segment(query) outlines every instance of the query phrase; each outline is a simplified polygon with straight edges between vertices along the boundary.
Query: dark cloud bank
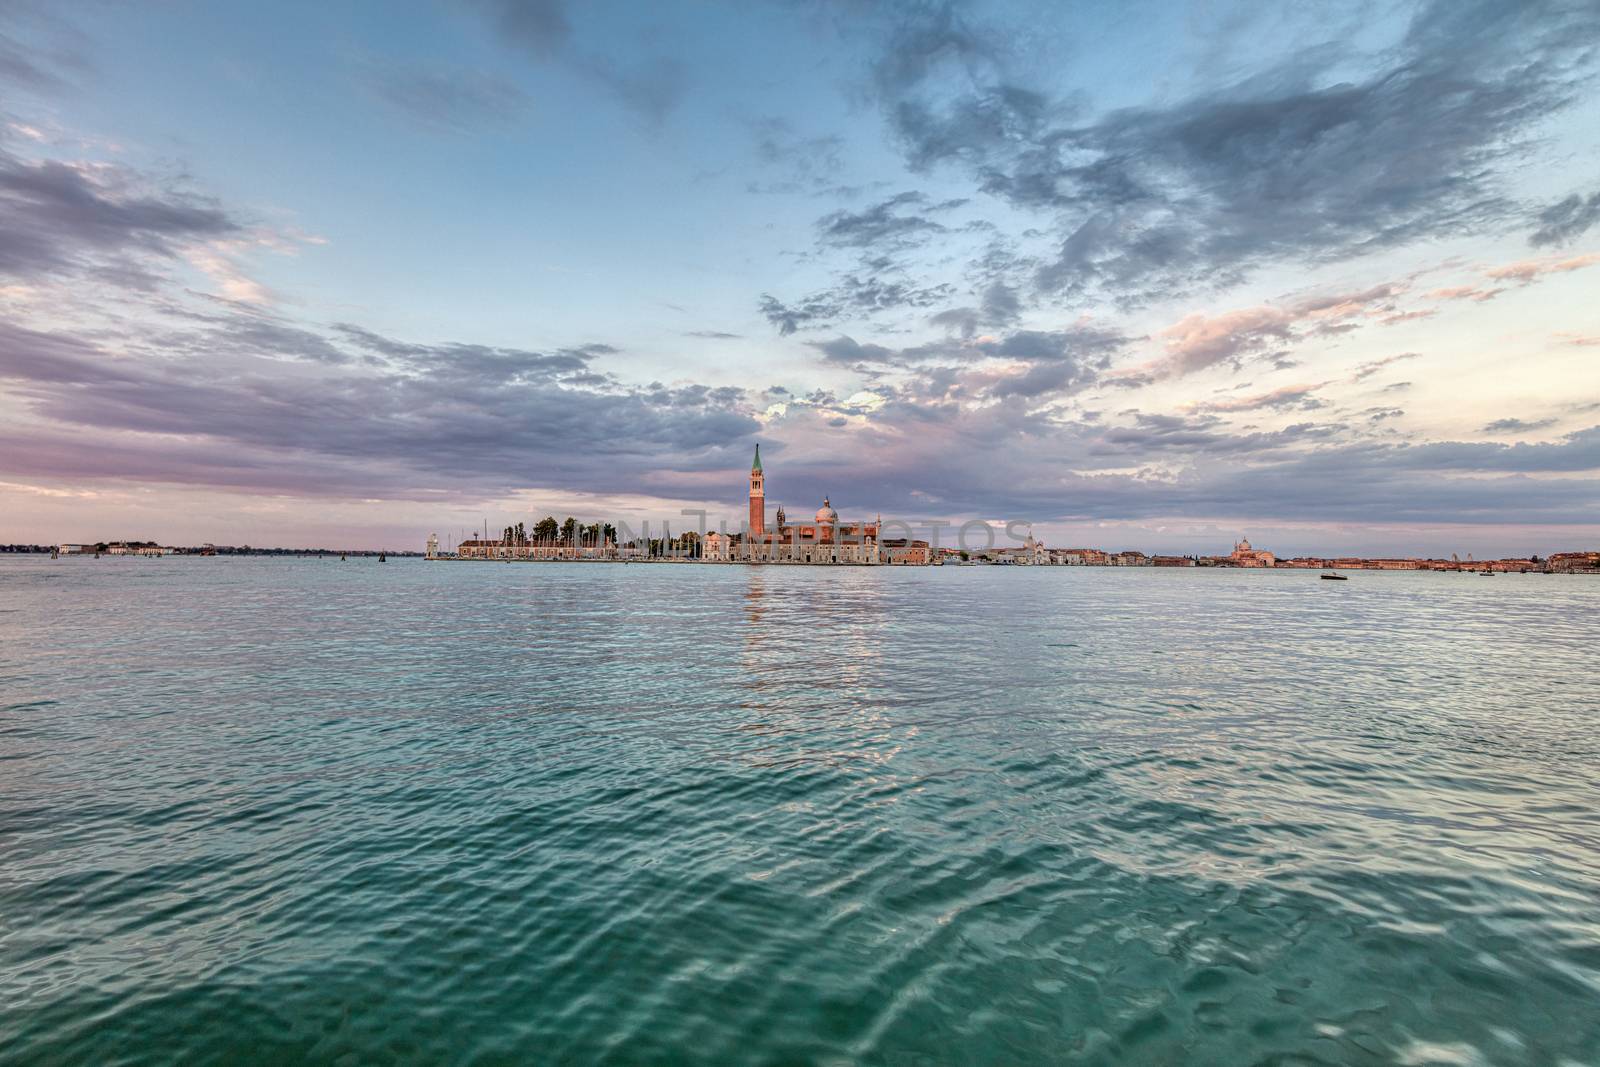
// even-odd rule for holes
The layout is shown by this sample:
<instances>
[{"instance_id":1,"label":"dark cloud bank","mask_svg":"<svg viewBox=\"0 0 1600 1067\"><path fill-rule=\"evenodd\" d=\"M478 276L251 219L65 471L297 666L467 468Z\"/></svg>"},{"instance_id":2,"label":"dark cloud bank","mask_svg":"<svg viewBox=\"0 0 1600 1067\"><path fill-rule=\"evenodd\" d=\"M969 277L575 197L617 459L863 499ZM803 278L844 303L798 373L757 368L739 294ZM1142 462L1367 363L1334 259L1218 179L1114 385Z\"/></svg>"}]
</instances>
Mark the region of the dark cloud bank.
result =
<instances>
[{"instance_id":1,"label":"dark cloud bank","mask_svg":"<svg viewBox=\"0 0 1600 1067\"><path fill-rule=\"evenodd\" d=\"M469 502L529 487L738 501L741 471L760 426L742 390L691 385L625 385L598 369L609 348L598 344L548 351L405 342L348 324L317 332L242 313L225 312L136 339L131 349L164 355L115 357L98 343L69 333L0 326L0 378L33 415L31 424L0 429L0 452L10 477L174 484L304 496L380 497ZM1244 515L1349 521L1572 522L1600 508L1600 481L1577 476L1551 481L1528 475L1588 472L1600 467L1600 426L1545 444L1386 442L1330 424L1300 423L1275 432L1239 431L1214 416L1137 415L1119 425L1052 419L1027 408L1030 376L1067 379L1095 360L1095 339L1040 336L1008 342L1030 370L974 405L953 380L942 391L933 377L883 392L883 404L852 407L824 394L790 400L792 412L764 437L786 500L801 502L827 491L845 502L909 515L992 514L1033 519ZM786 461L785 438L843 432L837 460ZM1111 475L1073 473L1094 468L1139 470ZM835 344L829 357L861 356Z\"/></svg>"}]
</instances>

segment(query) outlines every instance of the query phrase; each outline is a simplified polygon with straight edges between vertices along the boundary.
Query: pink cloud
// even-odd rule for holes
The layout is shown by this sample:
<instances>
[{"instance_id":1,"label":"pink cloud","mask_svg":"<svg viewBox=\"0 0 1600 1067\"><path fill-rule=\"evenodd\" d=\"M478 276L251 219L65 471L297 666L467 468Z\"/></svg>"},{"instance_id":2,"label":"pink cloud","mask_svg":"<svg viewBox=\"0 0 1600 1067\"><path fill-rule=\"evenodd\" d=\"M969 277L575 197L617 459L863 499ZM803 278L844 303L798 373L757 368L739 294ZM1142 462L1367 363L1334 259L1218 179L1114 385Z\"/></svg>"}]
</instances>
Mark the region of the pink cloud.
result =
<instances>
[{"instance_id":1,"label":"pink cloud","mask_svg":"<svg viewBox=\"0 0 1600 1067\"><path fill-rule=\"evenodd\" d=\"M1265 306L1232 311L1212 316L1195 312L1156 334L1165 344L1168 355L1157 366L1169 376L1179 376L1201 370L1232 358L1244 352L1261 348L1271 341L1287 341L1296 316L1290 311Z\"/></svg>"},{"instance_id":2,"label":"pink cloud","mask_svg":"<svg viewBox=\"0 0 1600 1067\"><path fill-rule=\"evenodd\" d=\"M1438 300L1471 300L1477 302L1484 302L1490 300L1506 290L1502 288L1485 289L1475 285L1462 285L1436 289L1426 293L1428 297Z\"/></svg>"},{"instance_id":3,"label":"pink cloud","mask_svg":"<svg viewBox=\"0 0 1600 1067\"><path fill-rule=\"evenodd\" d=\"M1379 320L1382 325L1394 325L1402 322L1423 319L1437 315L1437 309L1418 309L1404 312L1396 312L1383 316Z\"/></svg>"},{"instance_id":4,"label":"pink cloud","mask_svg":"<svg viewBox=\"0 0 1600 1067\"><path fill-rule=\"evenodd\" d=\"M1394 310L1392 300L1405 286L1387 283L1364 290L1303 297L1283 307L1264 305L1213 314L1195 312L1154 334L1165 346L1165 356L1111 376L1112 380L1144 381L1183 376L1312 335L1337 335L1359 328L1360 320Z\"/></svg>"},{"instance_id":5,"label":"pink cloud","mask_svg":"<svg viewBox=\"0 0 1600 1067\"><path fill-rule=\"evenodd\" d=\"M1407 352L1364 363L1358 366L1348 381L1353 383L1362 381L1376 373L1383 368L1394 363L1414 359L1420 357L1420 353L1412 352Z\"/></svg>"},{"instance_id":6,"label":"pink cloud","mask_svg":"<svg viewBox=\"0 0 1600 1067\"><path fill-rule=\"evenodd\" d=\"M1600 262L1600 254L1588 254L1575 257L1532 259L1510 263L1484 271L1487 277L1497 280L1508 280L1529 283L1541 275L1574 271Z\"/></svg>"},{"instance_id":7,"label":"pink cloud","mask_svg":"<svg viewBox=\"0 0 1600 1067\"><path fill-rule=\"evenodd\" d=\"M1330 383L1326 381L1285 386L1266 392L1244 397L1197 403L1188 406L1186 410L1193 412L1237 412L1302 405L1310 400L1313 405L1319 405L1320 401L1313 400L1311 395L1316 390Z\"/></svg>"}]
</instances>

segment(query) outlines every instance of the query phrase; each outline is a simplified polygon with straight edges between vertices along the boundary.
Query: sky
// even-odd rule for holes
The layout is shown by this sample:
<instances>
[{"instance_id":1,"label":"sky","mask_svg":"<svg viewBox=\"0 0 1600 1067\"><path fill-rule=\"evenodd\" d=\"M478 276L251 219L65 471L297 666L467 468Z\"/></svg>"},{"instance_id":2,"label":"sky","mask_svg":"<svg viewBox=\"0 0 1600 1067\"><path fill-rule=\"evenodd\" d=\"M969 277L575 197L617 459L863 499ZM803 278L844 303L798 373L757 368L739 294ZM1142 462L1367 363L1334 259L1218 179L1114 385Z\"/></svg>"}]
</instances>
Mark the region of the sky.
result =
<instances>
[{"instance_id":1,"label":"sky","mask_svg":"<svg viewBox=\"0 0 1600 1067\"><path fill-rule=\"evenodd\" d=\"M1600 0L1375 3L939 3L487 0L377 4L0 2L0 543L113 540L408 549L546 515L693 526L684 509L739 522L754 445L761 442L769 506L808 516L826 495L844 518L1028 523L1051 546L1224 553L1240 535L1281 554L1522 554L1600 548Z\"/></svg>"}]
</instances>

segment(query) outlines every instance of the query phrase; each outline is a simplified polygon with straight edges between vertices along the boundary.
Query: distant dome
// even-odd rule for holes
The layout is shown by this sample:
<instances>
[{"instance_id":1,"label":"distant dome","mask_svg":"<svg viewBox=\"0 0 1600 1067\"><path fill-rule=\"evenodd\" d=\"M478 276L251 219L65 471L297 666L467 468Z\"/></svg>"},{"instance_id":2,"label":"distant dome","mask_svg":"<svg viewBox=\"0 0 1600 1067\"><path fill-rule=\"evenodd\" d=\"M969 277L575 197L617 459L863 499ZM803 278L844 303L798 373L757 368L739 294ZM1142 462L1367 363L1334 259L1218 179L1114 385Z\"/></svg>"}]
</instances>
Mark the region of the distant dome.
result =
<instances>
[{"instance_id":1,"label":"distant dome","mask_svg":"<svg viewBox=\"0 0 1600 1067\"><path fill-rule=\"evenodd\" d=\"M835 524L838 520L837 514L831 506L829 500L825 498L823 506L816 512L815 521L820 524Z\"/></svg>"}]
</instances>

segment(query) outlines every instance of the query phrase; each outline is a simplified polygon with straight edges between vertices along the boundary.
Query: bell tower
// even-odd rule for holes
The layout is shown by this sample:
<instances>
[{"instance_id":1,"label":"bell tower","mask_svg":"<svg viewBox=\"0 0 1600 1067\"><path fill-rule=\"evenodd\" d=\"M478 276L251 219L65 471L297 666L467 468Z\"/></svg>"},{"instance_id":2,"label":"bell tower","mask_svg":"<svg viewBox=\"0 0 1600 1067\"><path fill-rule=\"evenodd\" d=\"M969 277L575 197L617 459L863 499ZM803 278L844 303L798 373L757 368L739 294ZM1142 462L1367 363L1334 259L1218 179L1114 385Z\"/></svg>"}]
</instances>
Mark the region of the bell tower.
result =
<instances>
[{"instance_id":1,"label":"bell tower","mask_svg":"<svg viewBox=\"0 0 1600 1067\"><path fill-rule=\"evenodd\" d=\"M751 534L758 535L765 533L765 510L763 472L759 450L759 443L757 443L750 478L749 513L749 529Z\"/></svg>"}]
</instances>

